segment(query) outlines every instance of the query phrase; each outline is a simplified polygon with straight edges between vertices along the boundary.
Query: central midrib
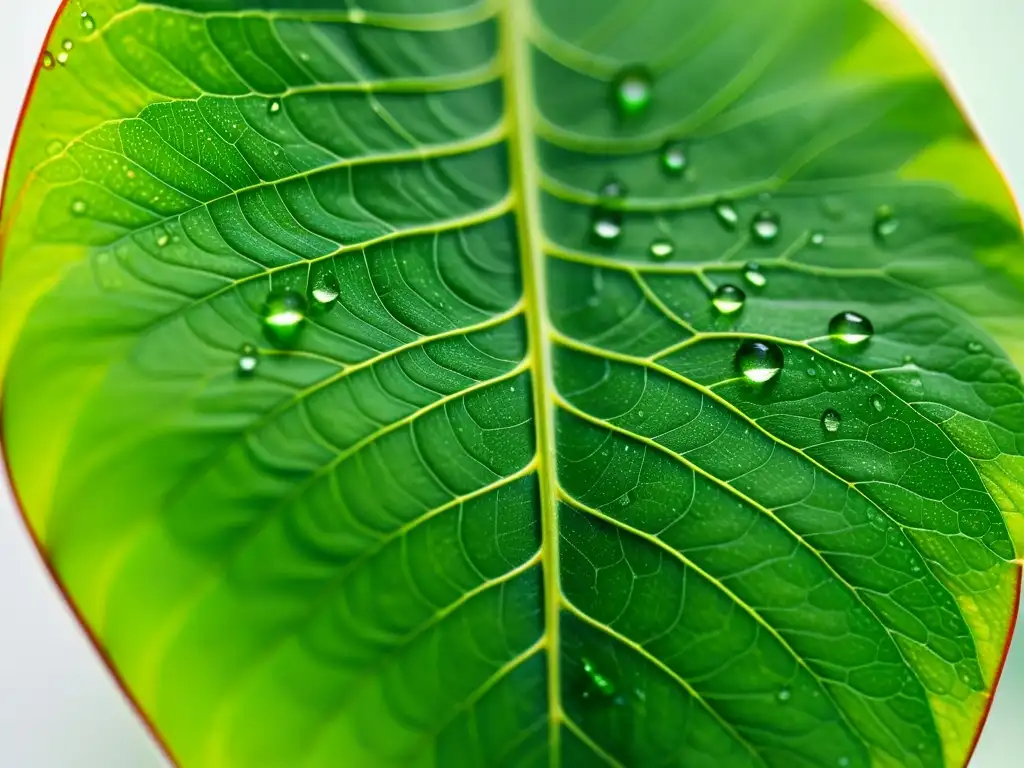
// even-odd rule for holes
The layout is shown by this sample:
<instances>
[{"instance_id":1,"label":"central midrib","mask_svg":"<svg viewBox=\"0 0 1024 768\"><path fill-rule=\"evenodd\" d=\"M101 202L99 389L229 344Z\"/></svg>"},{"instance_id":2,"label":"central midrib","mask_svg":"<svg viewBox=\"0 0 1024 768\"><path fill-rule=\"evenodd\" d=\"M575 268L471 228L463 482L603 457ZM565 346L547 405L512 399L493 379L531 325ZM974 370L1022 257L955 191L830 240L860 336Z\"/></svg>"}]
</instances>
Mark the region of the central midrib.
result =
<instances>
[{"instance_id":1,"label":"central midrib","mask_svg":"<svg viewBox=\"0 0 1024 768\"><path fill-rule=\"evenodd\" d=\"M549 715L549 763L553 768L560 764L560 728L562 717L560 681L560 654L559 621L562 602L559 572L556 463L551 349L547 332L550 323L546 309L546 274L540 226L541 220L539 198L540 183L533 130L532 70L528 37L532 0L505 0L501 14L501 55L505 63L504 74L510 156L510 174L516 214L526 308L533 399L542 526L542 556Z\"/></svg>"}]
</instances>

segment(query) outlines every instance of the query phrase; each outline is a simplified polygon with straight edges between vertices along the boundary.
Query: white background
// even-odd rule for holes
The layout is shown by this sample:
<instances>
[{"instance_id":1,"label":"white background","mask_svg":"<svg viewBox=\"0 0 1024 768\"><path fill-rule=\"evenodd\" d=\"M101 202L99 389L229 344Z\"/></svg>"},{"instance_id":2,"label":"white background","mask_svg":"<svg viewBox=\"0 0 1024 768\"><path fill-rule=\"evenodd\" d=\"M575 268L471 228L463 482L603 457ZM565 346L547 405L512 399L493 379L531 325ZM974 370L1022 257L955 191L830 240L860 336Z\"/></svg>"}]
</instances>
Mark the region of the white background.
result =
<instances>
[{"instance_id":1,"label":"white background","mask_svg":"<svg viewBox=\"0 0 1024 768\"><path fill-rule=\"evenodd\" d=\"M96 655L50 581L12 505L6 478L0 478L0 768L165 768L167 764ZM1024 0L891 0L945 68L1020 198L1024 197L1024 38ZM6 164L6 154L29 79L50 21L58 5L57 0L0 0L0 167ZM971 768L1011 768L1024 763L1024 637L1014 644L991 716Z\"/></svg>"}]
</instances>

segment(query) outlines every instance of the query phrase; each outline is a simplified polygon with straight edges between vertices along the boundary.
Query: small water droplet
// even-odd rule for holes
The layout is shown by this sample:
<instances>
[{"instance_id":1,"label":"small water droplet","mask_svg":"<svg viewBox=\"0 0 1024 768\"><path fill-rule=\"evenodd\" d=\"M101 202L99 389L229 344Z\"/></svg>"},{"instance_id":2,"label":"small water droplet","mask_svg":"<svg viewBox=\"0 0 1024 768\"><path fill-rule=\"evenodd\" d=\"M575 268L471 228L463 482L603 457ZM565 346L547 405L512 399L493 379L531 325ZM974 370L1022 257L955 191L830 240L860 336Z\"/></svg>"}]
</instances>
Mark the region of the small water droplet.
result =
<instances>
[{"instance_id":1,"label":"small water droplet","mask_svg":"<svg viewBox=\"0 0 1024 768\"><path fill-rule=\"evenodd\" d=\"M717 219L722 226L729 231L733 231L737 228L739 221L739 216L735 207L730 201L720 200L713 205L713 211Z\"/></svg>"},{"instance_id":2,"label":"small water droplet","mask_svg":"<svg viewBox=\"0 0 1024 768\"><path fill-rule=\"evenodd\" d=\"M788 688L784 687L778 691L777 697L779 701L784 703L790 700L791 696L791 692Z\"/></svg>"},{"instance_id":3,"label":"small water droplet","mask_svg":"<svg viewBox=\"0 0 1024 768\"><path fill-rule=\"evenodd\" d=\"M850 345L862 344L871 338L874 332L873 326L869 319L855 312L847 311L835 315L831 320L828 328L830 336Z\"/></svg>"},{"instance_id":4,"label":"small water droplet","mask_svg":"<svg viewBox=\"0 0 1024 768\"><path fill-rule=\"evenodd\" d=\"M807 369L807 375L810 377L816 377L817 375L817 369L816 369L812 367Z\"/></svg>"},{"instance_id":5,"label":"small water droplet","mask_svg":"<svg viewBox=\"0 0 1024 768\"><path fill-rule=\"evenodd\" d=\"M598 691L607 696L611 696L615 694L615 687L611 681L606 677L599 673L592 661L584 657L581 661L585 672Z\"/></svg>"},{"instance_id":6,"label":"small water droplet","mask_svg":"<svg viewBox=\"0 0 1024 768\"><path fill-rule=\"evenodd\" d=\"M272 98L268 103L268 111L270 115L275 115L279 114L282 108L282 101L278 98Z\"/></svg>"},{"instance_id":7,"label":"small water droplet","mask_svg":"<svg viewBox=\"0 0 1024 768\"><path fill-rule=\"evenodd\" d=\"M778 215L770 211L760 211L754 218L751 224L751 236L755 243L763 245L768 245L774 243L777 239L781 230L781 223Z\"/></svg>"},{"instance_id":8,"label":"small water droplet","mask_svg":"<svg viewBox=\"0 0 1024 768\"><path fill-rule=\"evenodd\" d=\"M70 52L74 47L74 42L70 39L65 39L62 43L63 50Z\"/></svg>"},{"instance_id":9,"label":"small water droplet","mask_svg":"<svg viewBox=\"0 0 1024 768\"><path fill-rule=\"evenodd\" d=\"M885 407L885 403L884 399L881 395L877 394L873 394L870 398L870 403L874 410L878 412L882 412Z\"/></svg>"},{"instance_id":10,"label":"small water droplet","mask_svg":"<svg viewBox=\"0 0 1024 768\"><path fill-rule=\"evenodd\" d=\"M306 300L302 294L294 290L273 291L268 295L263 312L263 318L264 330L271 339L280 342L286 342L294 338L304 325L307 307Z\"/></svg>"},{"instance_id":11,"label":"small water droplet","mask_svg":"<svg viewBox=\"0 0 1024 768\"><path fill-rule=\"evenodd\" d=\"M96 27L95 19L86 11L82 11L81 15L80 24L83 30L87 33L91 33L95 31Z\"/></svg>"},{"instance_id":12,"label":"small water droplet","mask_svg":"<svg viewBox=\"0 0 1024 768\"><path fill-rule=\"evenodd\" d=\"M603 201L616 200L623 198L627 195L627 190L624 184L617 178L611 177L606 179L599 189L599 196Z\"/></svg>"},{"instance_id":13,"label":"small water droplet","mask_svg":"<svg viewBox=\"0 0 1024 768\"><path fill-rule=\"evenodd\" d=\"M832 409L828 409L822 414L821 421L822 425L826 432L831 433L835 433L839 430L841 423L841 415L836 411Z\"/></svg>"},{"instance_id":14,"label":"small water droplet","mask_svg":"<svg viewBox=\"0 0 1024 768\"><path fill-rule=\"evenodd\" d=\"M65 66L69 58L69 55L67 51L62 51L57 54L56 59L61 66Z\"/></svg>"},{"instance_id":15,"label":"small water droplet","mask_svg":"<svg viewBox=\"0 0 1024 768\"><path fill-rule=\"evenodd\" d=\"M41 61L41 65L44 69L51 70L55 67L55 59L52 53L47 50L42 54Z\"/></svg>"},{"instance_id":16,"label":"small water droplet","mask_svg":"<svg viewBox=\"0 0 1024 768\"><path fill-rule=\"evenodd\" d=\"M745 293L739 288L730 284L723 284L716 289L712 297L712 303L716 310L723 314L733 314L739 311L743 308L745 301Z\"/></svg>"},{"instance_id":17,"label":"small water droplet","mask_svg":"<svg viewBox=\"0 0 1024 768\"><path fill-rule=\"evenodd\" d=\"M784 356L779 346L772 342L758 341L746 341L738 348L734 361L737 369L745 378L754 383L761 384L769 381L777 376L784 366Z\"/></svg>"},{"instance_id":18,"label":"small water droplet","mask_svg":"<svg viewBox=\"0 0 1024 768\"><path fill-rule=\"evenodd\" d=\"M623 69L617 76L613 82L613 100L621 116L625 117L639 115L650 106L653 81L649 70L642 66L635 65Z\"/></svg>"},{"instance_id":19,"label":"small water droplet","mask_svg":"<svg viewBox=\"0 0 1024 768\"><path fill-rule=\"evenodd\" d=\"M767 282L767 278L761 270L760 265L751 261L744 267L744 277L747 282L752 285L759 288L764 287Z\"/></svg>"},{"instance_id":20,"label":"small water droplet","mask_svg":"<svg viewBox=\"0 0 1024 768\"><path fill-rule=\"evenodd\" d=\"M83 200L77 199L72 202L71 209L72 215L81 216L87 212L88 208L87 203Z\"/></svg>"},{"instance_id":21,"label":"small water droplet","mask_svg":"<svg viewBox=\"0 0 1024 768\"><path fill-rule=\"evenodd\" d=\"M809 241L812 246L817 247L823 247L826 241L826 236L824 232L820 231L816 231L811 233Z\"/></svg>"},{"instance_id":22,"label":"small water droplet","mask_svg":"<svg viewBox=\"0 0 1024 768\"><path fill-rule=\"evenodd\" d=\"M838 764L841 768L845 768L850 765L850 759L844 756L839 758Z\"/></svg>"},{"instance_id":23,"label":"small water droplet","mask_svg":"<svg viewBox=\"0 0 1024 768\"><path fill-rule=\"evenodd\" d=\"M970 341L967 345L967 349L969 353L975 354L980 353L984 350L984 346L980 343L976 341Z\"/></svg>"},{"instance_id":24,"label":"small water droplet","mask_svg":"<svg viewBox=\"0 0 1024 768\"><path fill-rule=\"evenodd\" d=\"M312 295L315 301L322 306L327 305L335 301L338 297L340 293L340 286L337 278L333 273L325 272L318 277L312 290Z\"/></svg>"},{"instance_id":25,"label":"small water droplet","mask_svg":"<svg viewBox=\"0 0 1024 768\"><path fill-rule=\"evenodd\" d=\"M158 236L156 241L157 247L163 248L167 246L170 241L170 235L166 232L161 232Z\"/></svg>"},{"instance_id":26,"label":"small water droplet","mask_svg":"<svg viewBox=\"0 0 1024 768\"><path fill-rule=\"evenodd\" d=\"M873 234L876 241L880 244L884 244L898 230L900 223L892 207L884 205L877 209L873 225Z\"/></svg>"},{"instance_id":27,"label":"small water droplet","mask_svg":"<svg viewBox=\"0 0 1024 768\"><path fill-rule=\"evenodd\" d=\"M649 248L650 258L661 261L670 259L674 255L675 247L673 241L667 238L658 238L651 242Z\"/></svg>"},{"instance_id":28,"label":"small water droplet","mask_svg":"<svg viewBox=\"0 0 1024 768\"><path fill-rule=\"evenodd\" d=\"M252 344L244 344L241 348L237 364L238 375L245 376L251 375L257 368L259 361L258 351Z\"/></svg>"},{"instance_id":29,"label":"small water droplet","mask_svg":"<svg viewBox=\"0 0 1024 768\"><path fill-rule=\"evenodd\" d=\"M622 216L620 212L598 207L594 214L592 225L592 234L598 242L609 244L616 242L622 234Z\"/></svg>"},{"instance_id":30,"label":"small water droplet","mask_svg":"<svg viewBox=\"0 0 1024 768\"><path fill-rule=\"evenodd\" d=\"M688 164L688 159L686 155L686 147L680 142L669 142L664 145L661 155L661 163L664 170L668 175L677 176L681 174L686 168Z\"/></svg>"}]
</instances>

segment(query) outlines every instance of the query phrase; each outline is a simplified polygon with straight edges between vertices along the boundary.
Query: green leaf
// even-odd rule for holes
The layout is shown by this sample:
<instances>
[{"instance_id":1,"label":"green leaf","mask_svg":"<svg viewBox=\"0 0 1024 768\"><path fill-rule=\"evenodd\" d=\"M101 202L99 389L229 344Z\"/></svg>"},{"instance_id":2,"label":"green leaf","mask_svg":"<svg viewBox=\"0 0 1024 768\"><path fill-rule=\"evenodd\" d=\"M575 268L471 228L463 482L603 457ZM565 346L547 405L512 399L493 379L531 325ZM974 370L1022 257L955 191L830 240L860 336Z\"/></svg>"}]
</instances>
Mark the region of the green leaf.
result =
<instances>
[{"instance_id":1,"label":"green leaf","mask_svg":"<svg viewBox=\"0 0 1024 768\"><path fill-rule=\"evenodd\" d=\"M25 517L71 601L175 759L185 768L364 766L959 766L968 758L997 678L1019 587L1024 477L1024 395L1014 363L1024 361L1024 249L1012 199L932 67L888 20L861 0L365 0L362 8L336 0L94 0L64 9L47 45L10 166L3 212L0 351L4 444Z\"/></svg>"}]
</instances>

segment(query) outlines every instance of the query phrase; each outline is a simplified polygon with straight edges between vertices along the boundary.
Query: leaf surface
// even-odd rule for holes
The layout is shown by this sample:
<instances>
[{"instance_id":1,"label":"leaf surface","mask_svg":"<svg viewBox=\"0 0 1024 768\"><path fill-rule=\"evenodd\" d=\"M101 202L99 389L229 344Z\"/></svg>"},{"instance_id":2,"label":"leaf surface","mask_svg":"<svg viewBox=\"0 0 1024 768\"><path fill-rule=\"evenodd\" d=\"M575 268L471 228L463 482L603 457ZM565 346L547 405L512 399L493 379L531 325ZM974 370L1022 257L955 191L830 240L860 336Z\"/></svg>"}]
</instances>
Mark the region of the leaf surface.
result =
<instances>
[{"instance_id":1,"label":"leaf surface","mask_svg":"<svg viewBox=\"0 0 1024 768\"><path fill-rule=\"evenodd\" d=\"M72 603L176 761L186 768L364 766L960 766L968 757L996 682L1019 591L1024 465L1022 237L1012 202L997 172L933 68L883 15L860 0L367 0L360 8L338 0L98 0L61 11L27 106L4 194L0 288L4 447L26 519ZM743 364L759 348L780 372Z\"/></svg>"}]
</instances>

